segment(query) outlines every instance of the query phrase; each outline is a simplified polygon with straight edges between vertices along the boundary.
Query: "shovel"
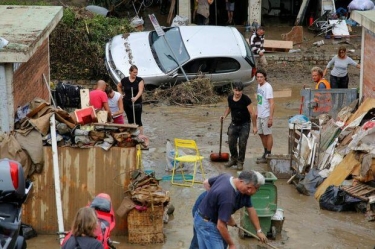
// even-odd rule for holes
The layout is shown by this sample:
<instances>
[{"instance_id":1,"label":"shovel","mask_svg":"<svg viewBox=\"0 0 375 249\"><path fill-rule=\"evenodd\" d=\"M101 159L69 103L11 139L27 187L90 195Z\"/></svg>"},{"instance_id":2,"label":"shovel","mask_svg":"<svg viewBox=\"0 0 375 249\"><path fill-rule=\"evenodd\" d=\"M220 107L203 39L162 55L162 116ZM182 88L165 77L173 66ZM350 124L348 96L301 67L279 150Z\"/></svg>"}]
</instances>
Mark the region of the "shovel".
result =
<instances>
[{"instance_id":1,"label":"shovel","mask_svg":"<svg viewBox=\"0 0 375 249\"><path fill-rule=\"evenodd\" d=\"M210 160L214 162L225 162L229 160L229 154L227 153L221 153L222 139L222 137L223 121L221 118L220 140L220 142L219 153L211 153L210 156Z\"/></svg>"},{"instance_id":2,"label":"shovel","mask_svg":"<svg viewBox=\"0 0 375 249\"><path fill-rule=\"evenodd\" d=\"M247 233L260 241L260 238L256 235L253 233L251 233L251 232L236 224L236 225L233 226L236 227L241 230ZM274 246L268 243L264 243L271 248L275 249L279 249Z\"/></svg>"},{"instance_id":3,"label":"shovel","mask_svg":"<svg viewBox=\"0 0 375 249\"><path fill-rule=\"evenodd\" d=\"M133 118L133 124L136 124L135 119L135 110L134 103L132 100L132 104ZM135 97L133 95L133 87L131 87L131 98Z\"/></svg>"}]
</instances>

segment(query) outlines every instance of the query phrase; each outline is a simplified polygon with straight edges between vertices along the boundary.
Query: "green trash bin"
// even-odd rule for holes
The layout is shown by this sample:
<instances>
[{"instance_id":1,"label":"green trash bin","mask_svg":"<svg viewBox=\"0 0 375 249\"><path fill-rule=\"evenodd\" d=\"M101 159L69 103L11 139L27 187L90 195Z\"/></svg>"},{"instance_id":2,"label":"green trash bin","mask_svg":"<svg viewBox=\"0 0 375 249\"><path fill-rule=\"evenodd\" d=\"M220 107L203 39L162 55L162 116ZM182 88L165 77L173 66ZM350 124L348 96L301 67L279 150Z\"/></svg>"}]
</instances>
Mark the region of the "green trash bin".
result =
<instances>
[{"instance_id":1,"label":"green trash bin","mask_svg":"<svg viewBox=\"0 0 375 249\"><path fill-rule=\"evenodd\" d=\"M276 228L273 226L271 226L271 219L276 212L277 208L277 187L273 184L277 179L275 175L271 172L266 172L262 173L265 177L265 184L261 186L257 192L251 198L252 204L256 211L259 218L260 224L262 230L267 236L273 239L277 238L276 237ZM240 225L245 229L254 234L256 234L256 230L253 225L245 208L243 208L240 213ZM239 229L239 238L245 238L245 236L252 236Z\"/></svg>"}]
</instances>

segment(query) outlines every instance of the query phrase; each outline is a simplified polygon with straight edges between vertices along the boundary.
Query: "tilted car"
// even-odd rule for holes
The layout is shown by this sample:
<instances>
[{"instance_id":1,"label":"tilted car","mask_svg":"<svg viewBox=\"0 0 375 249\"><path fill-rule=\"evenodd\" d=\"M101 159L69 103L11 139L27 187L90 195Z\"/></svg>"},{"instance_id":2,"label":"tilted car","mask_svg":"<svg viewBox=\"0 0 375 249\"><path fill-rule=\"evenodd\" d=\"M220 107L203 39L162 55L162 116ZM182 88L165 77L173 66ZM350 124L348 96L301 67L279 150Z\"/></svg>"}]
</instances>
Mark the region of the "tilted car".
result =
<instances>
[{"instance_id":1,"label":"tilted car","mask_svg":"<svg viewBox=\"0 0 375 249\"><path fill-rule=\"evenodd\" d=\"M137 32L118 35L114 37L106 45L106 56L105 64L111 78L117 84L124 77L129 75L129 69L132 64L138 66L138 76L142 77L146 85L162 86L184 81L194 79L199 75L203 75L211 80L214 86L223 86L236 81L242 81L245 86L250 84L254 79L256 69L254 57L250 49L248 44L240 32L235 27L213 26L182 26L164 29L165 34L160 36L154 31Z\"/></svg>"}]
</instances>

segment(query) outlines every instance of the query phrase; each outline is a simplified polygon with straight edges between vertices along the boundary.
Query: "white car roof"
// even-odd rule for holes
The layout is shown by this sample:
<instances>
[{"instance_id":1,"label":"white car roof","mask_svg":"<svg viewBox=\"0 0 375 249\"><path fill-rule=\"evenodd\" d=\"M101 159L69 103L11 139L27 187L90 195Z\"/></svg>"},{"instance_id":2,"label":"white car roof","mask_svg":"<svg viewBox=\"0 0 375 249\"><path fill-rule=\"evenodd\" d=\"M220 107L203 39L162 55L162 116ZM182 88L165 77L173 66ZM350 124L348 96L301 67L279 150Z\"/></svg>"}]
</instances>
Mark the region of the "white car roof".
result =
<instances>
[{"instance_id":1,"label":"white car roof","mask_svg":"<svg viewBox=\"0 0 375 249\"><path fill-rule=\"evenodd\" d=\"M203 57L222 56L227 56L231 57L235 56L239 56L246 57L246 52L241 35L238 30L233 27L216 26L200 25L202 26L181 26L179 27L182 38L185 44L187 50L191 58ZM220 54L217 52L220 51Z\"/></svg>"}]
</instances>

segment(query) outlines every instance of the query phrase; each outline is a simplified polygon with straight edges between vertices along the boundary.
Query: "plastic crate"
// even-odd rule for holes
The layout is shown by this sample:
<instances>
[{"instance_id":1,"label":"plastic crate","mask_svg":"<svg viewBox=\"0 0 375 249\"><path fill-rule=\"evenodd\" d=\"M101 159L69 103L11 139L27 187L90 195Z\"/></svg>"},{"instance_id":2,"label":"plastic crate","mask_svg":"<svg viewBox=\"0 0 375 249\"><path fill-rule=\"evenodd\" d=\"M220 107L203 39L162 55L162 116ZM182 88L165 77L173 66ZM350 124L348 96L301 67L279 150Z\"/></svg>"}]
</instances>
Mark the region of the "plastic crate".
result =
<instances>
[{"instance_id":1,"label":"plastic crate","mask_svg":"<svg viewBox=\"0 0 375 249\"><path fill-rule=\"evenodd\" d=\"M163 216L164 210L163 206L153 206L144 211L139 211L133 208L129 213L127 218L128 224L128 237L129 243L138 244L143 244L164 243L163 224Z\"/></svg>"}]
</instances>

